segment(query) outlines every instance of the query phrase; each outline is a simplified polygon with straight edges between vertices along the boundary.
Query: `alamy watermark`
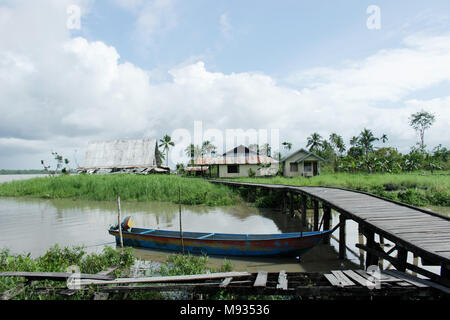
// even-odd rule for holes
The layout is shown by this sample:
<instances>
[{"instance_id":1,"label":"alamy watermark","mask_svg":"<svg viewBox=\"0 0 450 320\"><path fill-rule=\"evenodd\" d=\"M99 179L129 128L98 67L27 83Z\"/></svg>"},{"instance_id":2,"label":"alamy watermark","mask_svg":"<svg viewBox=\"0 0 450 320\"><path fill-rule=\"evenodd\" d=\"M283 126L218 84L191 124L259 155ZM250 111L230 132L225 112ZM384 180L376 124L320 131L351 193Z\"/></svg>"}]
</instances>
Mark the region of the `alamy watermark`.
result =
<instances>
[{"instance_id":1,"label":"alamy watermark","mask_svg":"<svg viewBox=\"0 0 450 320\"><path fill-rule=\"evenodd\" d=\"M66 23L66 27L70 30L80 30L81 28L81 9L79 6L75 5L72 5L68 6L66 11L68 16Z\"/></svg>"},{"instance_id":2,"label":"alamy watermark","mask_svg":"<svg viewBox=\"0 0 450 320\"><path fill-rule=\"evenodd\" d=\"M371 5L367 7L366 12L369 16L366 21L366 25L369 30L377 30L381 29L381 10L379 6L375 5Z\"/></svg>"},{"instance_id":3,"label":"alamy watermark","mask_svg":"<svg viewBox=\"0 0 450 320\"><path fill-rule=\"evenodd\" d=\"M216 147L215 153L219 154L230 150L241 145L248 147L253 151L257 151L261 155L265 155L275 157L280 148L280 130L276 128L271 128L255 129L251 128L247 129L237 128L222 129L212 128L205 129L202 121L194 121L193 134L186 128L179 128L174 130L171 134L171 136L176 145L170 150L170 158L172 163L183 163L189 156L187 150L191 145L196 149L200 147L207 141ZM196 153L196 157L200 156Z\"/></svg>"}]
</instances>

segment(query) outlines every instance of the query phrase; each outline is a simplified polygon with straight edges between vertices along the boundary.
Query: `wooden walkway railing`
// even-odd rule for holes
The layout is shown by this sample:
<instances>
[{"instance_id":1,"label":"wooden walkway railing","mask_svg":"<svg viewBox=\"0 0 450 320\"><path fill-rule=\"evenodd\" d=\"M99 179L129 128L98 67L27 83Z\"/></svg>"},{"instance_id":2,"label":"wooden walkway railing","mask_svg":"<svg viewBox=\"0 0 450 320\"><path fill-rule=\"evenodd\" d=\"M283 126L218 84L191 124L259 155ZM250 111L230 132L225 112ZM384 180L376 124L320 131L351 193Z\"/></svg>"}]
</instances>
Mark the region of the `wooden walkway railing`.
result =
<instances>
[{"instance_id":1,"label":"wooden walkway railing","mask_svg":"<svg viewBox=\"0 0 450 320\"><path fill-rule=\"evenodd\" d=\"M223 184L236 187L264 188L279 192L287 205L290 213L294 213L294 207L300 208L302 220L306 222L306 206L308 197L312 200L314 212L314 225L317 229L319 207L323 208L323 229L330 229L331 208L339 213L339 258L345 258L345 221L351 219L358 223L360 230L366 238L366 245L356 245L367 252L366 261L366 266L377 264L379 257L388 260L400 271L408 269L450 286L450 218L437 214L433 212L362 192L330 187L306 187L218 180L209 180L210 182ZM423 262L429 265L436 265L441 267L440 275L411 264L407 262L408 252L412 252L415 256L421 257ZM381 248L380 244L375 242L375 233L395 244L394 248L386 252ZM397 256L390 255L395 251L397 252Z\"/></svg>"}]
</instances>

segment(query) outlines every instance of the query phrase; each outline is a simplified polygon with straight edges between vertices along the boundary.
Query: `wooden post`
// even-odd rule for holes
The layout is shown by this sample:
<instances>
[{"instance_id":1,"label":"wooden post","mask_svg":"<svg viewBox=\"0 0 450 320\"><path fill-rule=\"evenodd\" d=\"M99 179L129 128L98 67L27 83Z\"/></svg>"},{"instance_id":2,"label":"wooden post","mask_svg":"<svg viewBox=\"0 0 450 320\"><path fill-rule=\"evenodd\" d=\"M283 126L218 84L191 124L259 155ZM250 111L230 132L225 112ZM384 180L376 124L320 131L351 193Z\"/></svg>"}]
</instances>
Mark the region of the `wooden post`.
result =
<instances>
[{"instance_id":1,"label":"wooden post","mask_svg":"<svg viewBox=\"0 0 450 320\"><path fill-rule=\"evenodd\" d=\"M121 223L121 212L120 201L120 197L119 195L117 199L118 209L118 225L119 233L120 243L120 247L123 248L123 239Z\"/></svg>"},{"instance_id":2,"label":"wooden post","mask_svg":"<svg viewBox=\"0 0 450 320\"><path fill-rule=\"evenodd\" d=\"M302 225L303 227L307 226L306 217L307 219L307 197L304 195L302 195L301 198L301 215Z\"/></svg>"},{"instance_id":3,"label":"wooden post","mask_svg":"<svg viewBox=\"0 0 450 320\"><path fill-rule=\"evenodd\" d=\"M440 276L445 279L450 279L450 266L442 265L441 267Z\"/></svg>"},{"instance_id":4,"label":"wooden post","mask_svg":"<svg viewBox=\"0 0 450 320\"><path fill-rule=\"evenodd\" d=\"M184 244L182 228L182 223L181 206L181 185L179 185L179 214L180 232L180 237L182 249L183 256L184 254Z\"/></svg>"},{"instance_id":5,"label":"wooden post","mask_svg":"<svg viewBox=\"0 0 450 320\"><path fill-rule=\"evenodd\" d=\"M331 213L331 209L329 206L323 205L323 220L324 218L323 226L323 230L329 230L330 228ZM324 238L323 242L327 244L331 243L330 242L330 240L329 235L325 237Z\"/></svg>"},{"instance_id":6,"label":"wooden post","mask_svg":"<svg viewBox=\"0 0 450 320\"><path fill-rule=\"evenodd\" d=\"M314 231L318 231L319 225L319 202L317 200L313 200L314 219L313 228Z\"/></svg>"},{"instance_id":7,"label":"wooden post","mask_svg":"<svg viewBox=\"0 0 450 320\"><path fill-rule=\"evenodd\" d=\"M341 213L339 217L339 221L340 225L339 230L339 259L345 259L346 255L346 217Z\"/></svg>"},{"instance_id":8,"label":"wooden post","mask_svg":"<svg viewBox=\"0 0 450 320\"><path fill-rule=\"evenodd\" d=\"M406 271L407 255L408 251L404 248L399 246L397 250L397 263L396 267L398 271L404 272Z\"/></svg>"},{"instance_id":9,"label":"wooden post","mask_svg":"<svg viewBox=\"0 0 450 320\"><path fill-rule=\"evenodd\" d=\"M374 249L375 245L375 241L374 238L375 236L373 231L364 229L363 231L366 238L366 246L372 249ZM370 252L366 252L366 269L370 266L374 264L374 261L376 257L371 253Z\"/></svg>"},{"instance_id":10,"label":"wooden post","mask_svg":"<svg viewBox=\"0 0 450 320\"><path fill-rule=\"evenodd\" d=\"M290 197L289 212L290 216L294 216L294 205L293 196L293 192L290 192Z\"/></svg>"}]
</instances>

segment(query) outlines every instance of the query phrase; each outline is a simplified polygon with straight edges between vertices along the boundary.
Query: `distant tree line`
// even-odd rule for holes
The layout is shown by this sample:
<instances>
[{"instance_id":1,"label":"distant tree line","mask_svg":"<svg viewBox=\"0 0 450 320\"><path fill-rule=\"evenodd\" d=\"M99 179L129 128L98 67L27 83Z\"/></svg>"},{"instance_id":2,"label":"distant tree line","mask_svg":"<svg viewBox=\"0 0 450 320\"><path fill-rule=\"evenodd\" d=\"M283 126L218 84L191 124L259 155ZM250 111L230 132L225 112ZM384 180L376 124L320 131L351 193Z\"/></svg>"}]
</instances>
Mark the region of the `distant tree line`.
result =
<instances>
[{"instance_id":1,"label":"distant tree line","mask_svg":"<svg viewBox=\"0 0 450 320\"><path fill-rule=\"evenodd\" d=\"M415 145L411 147L409 152L405 154L400 153L396 148L390 146L376 147L373 144L379 140L383 145L387 143L389 139L386 133L377 138L372 130L365 128L356 136L353 136L349 141L349 147L346 146L342 137L336 133L332 133L328 139L324 139L320 134L316 132L311 134L307 139L307 148L312 152L327 160L335 172L381 172L396 173L420 170L428 170L432 172L436 170L450 169L450 150L440 144L427 152L424 140L425 131L431 127L435 120L435 116L429 112L423 111L412 114L409 120L409 124L418 134L419 140Z\"/></svg>"}]
</instances>

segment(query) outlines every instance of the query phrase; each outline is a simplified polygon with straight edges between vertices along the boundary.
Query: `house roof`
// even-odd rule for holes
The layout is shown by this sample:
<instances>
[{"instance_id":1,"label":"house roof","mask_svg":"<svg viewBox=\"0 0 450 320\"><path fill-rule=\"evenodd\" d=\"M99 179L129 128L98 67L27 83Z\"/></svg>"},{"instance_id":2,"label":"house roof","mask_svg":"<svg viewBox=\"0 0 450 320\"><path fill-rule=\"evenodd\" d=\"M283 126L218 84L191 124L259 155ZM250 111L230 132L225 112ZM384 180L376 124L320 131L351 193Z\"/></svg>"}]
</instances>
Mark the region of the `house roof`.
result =
<instances>
[{"instance_id":1,"label":"house roof","mask_svg":"<svg viewBox=\"0 0 450 320\"><path fill-rule=\"evenodd\" d=\"M326 162L326 160L319 156L305 149L302 148L292 153L281 160L281 162L284 162L290 158L291 158L300 152L306 153L304 154L306 155L302 157L296 161L294 161L298 163L310 157L314 157L318 159L319 160Z\"/></svg>"},{"instance_id":2,"label":"house roof","mask_svg":"<svg viewBox=\"0 0 450 320\"><path fill-rule=\"evenodd\" d=\"M89 141L83 168L85 169L108 168L150 168L157 167L159 160L159 155L157 151L157 143L156 139L141 139L137 140L120 140L98 141Z\"/></svg>"},{"instance_id":3,"label":"house roof","mask_svg":"<svg viewBox=\"0 0 450 320\"><path fill-rule=\"evenodd\" d=\"M255 152L251 151L248 147L241 145L226 152L221 156L217 157L201 158L197 158L195 162L196 165L207 165L230 164L267 164L278 163L278 161L270 157L263 155L259 155Z\"/></svg>"}]
</instances>

